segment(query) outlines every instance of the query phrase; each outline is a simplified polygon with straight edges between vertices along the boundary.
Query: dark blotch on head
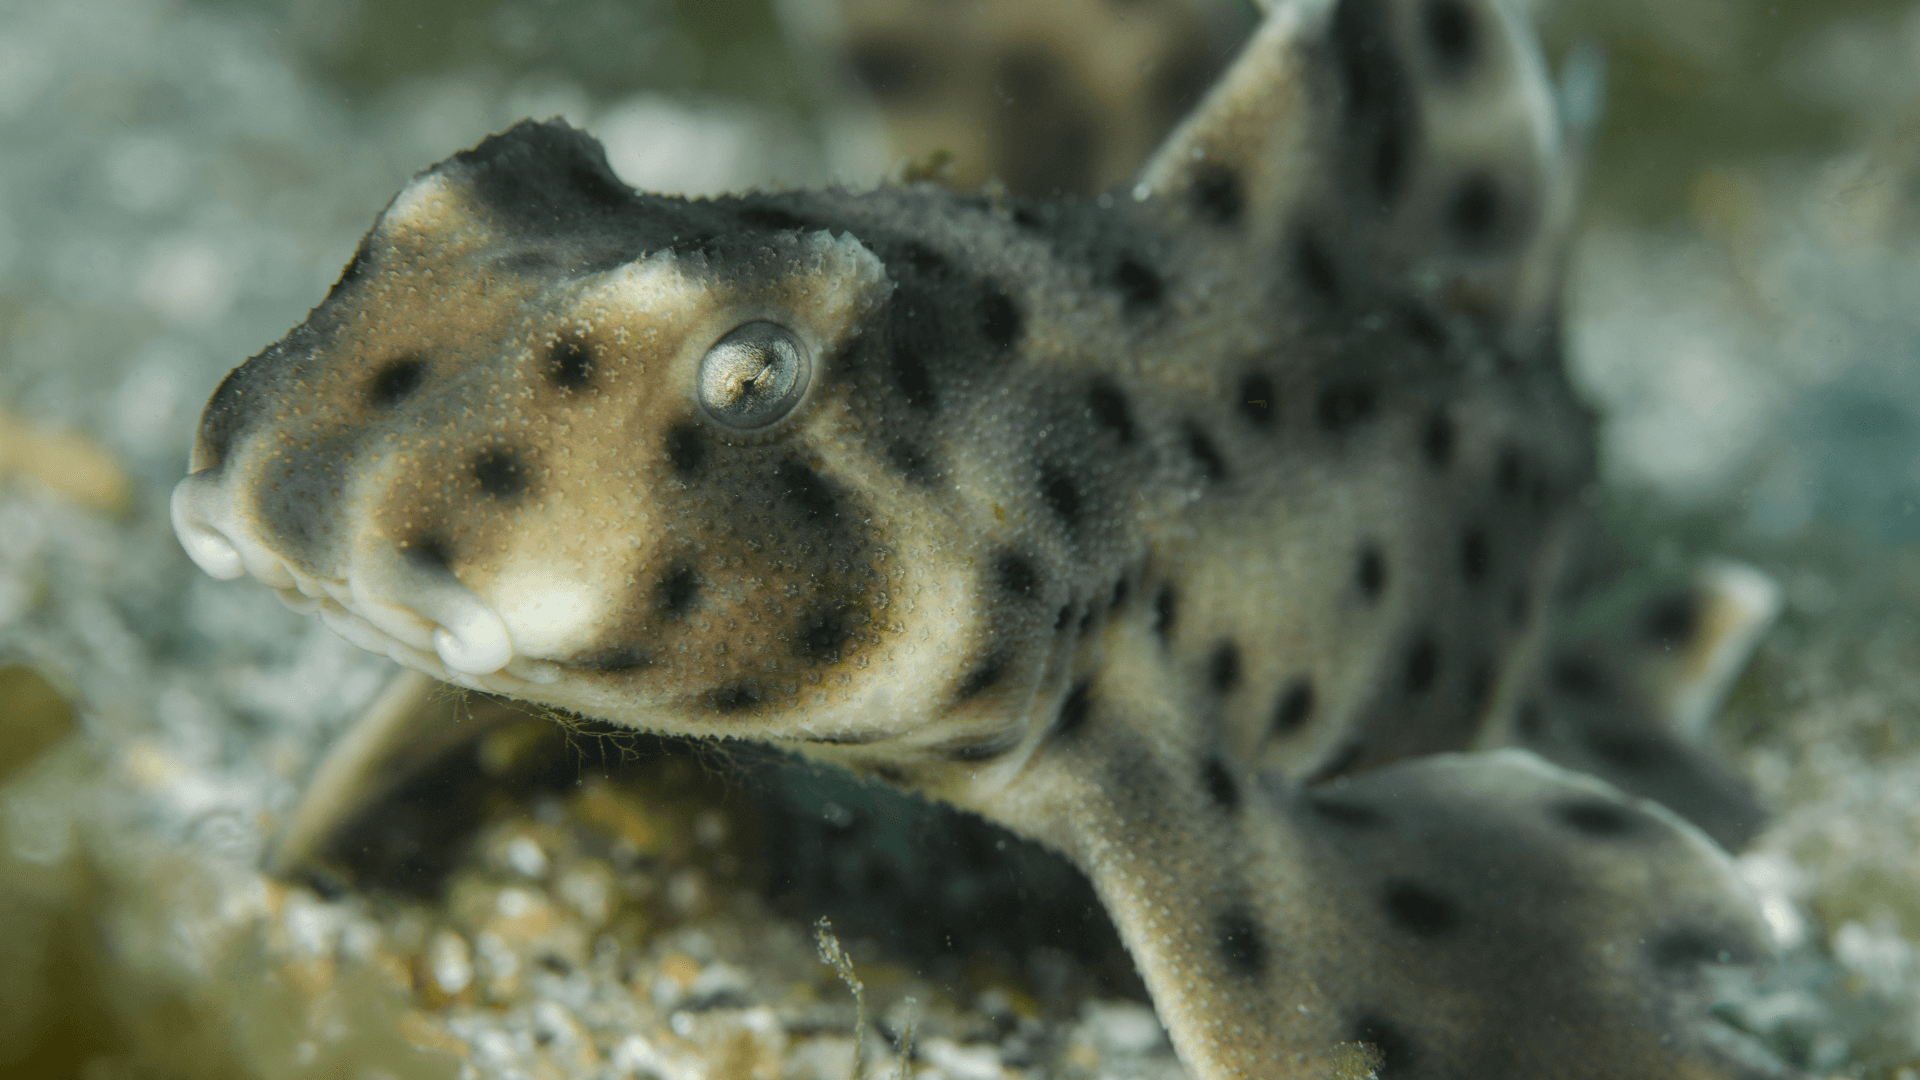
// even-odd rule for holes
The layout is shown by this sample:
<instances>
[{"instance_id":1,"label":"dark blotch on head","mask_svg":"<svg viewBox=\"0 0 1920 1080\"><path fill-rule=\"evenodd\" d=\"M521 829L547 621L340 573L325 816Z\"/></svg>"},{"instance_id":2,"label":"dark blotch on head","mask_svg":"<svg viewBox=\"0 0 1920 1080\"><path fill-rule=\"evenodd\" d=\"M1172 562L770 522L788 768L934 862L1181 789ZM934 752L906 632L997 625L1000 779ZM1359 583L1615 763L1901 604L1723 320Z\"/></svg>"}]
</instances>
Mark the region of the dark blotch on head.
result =
<instances>
[{"instance_id":1,"label":"dark blotch on head","mask_svg":"<svg viewBox=\"0 0 1920 1080\"><path fill-rule=\"evenodd\" d=\"M1085 723L1090 712L1090 682L1083 680L1074 686L1063 700L1059 709L1054 727L1056 733L1063 736L1070 736L1078 731Z\"/></svg>"},{"instance_id":2,"label":"dark blotch on head","mask_svg":"<svg viewBox=\"0 0 1920 1080\"><path fill-rule=\"evenodd\" d=\"M1690 590L1682 589L1656 598L1645 610L1642 621L1643 631L1647 640L1660 648L1669 649L1684 643L1693 635L1697 627L1700 613L1699 598Z\"/></svg>"},{"instance_id":3,"label":"dark blotch on head","mask_svg":"<svg viewBox=\"0 0 1920 1080\"><path fill-rule=\"evenodd\" d=\"M1218 644L1209 658L1208 667L1208 678L1211 688L1218 693L1228 693L1237 687L1241 678L1240 650L1233 642L1223 641Z\"/></svg>"},{"instance_id":4,"label":"dark blotch on head","mask_svg":"<svg viewBox=\"0 0 1920 1080\"><path fill-rule=\"evenodd\" d=\"M1209 756L1202 767L1202 779L1209 795L1217 806L1231 814L1238 809L1240 798L1238 787L1232 775L1218 756Z\"/></svg>"},{"instance_id":5,"label":"dark blotch on head","mask_svg":"<svg viewBox=\"0 0 1920 1080\"><path fill-rule=\"evenodd\" d=\"M1122 444L1131 444L1135 437L1135 429L1127 399L1117 386L1109 379L1101 378L1095 380L1089 388L1088 399L1090 409L1095 420L1114 432Z\"/></svg>"},{"instance_id":6,"label":"dark blotch on head","mask_svg":"<svg viewBox=\"0 0 1920 1080\"><path fill-rule=\"evenodd\" d=\"M1456 432L1452 419L1443 412L1437 412L1429 417L1422 434L1422 451L1428 463L1436 469L1446 469L1451 462L1455 448Z\"/></svg>"},{"instance_id":7,"label":"dark blotch on head","mask_svg":"<svg viewBox=\"0 0 1920 1080\"><path fill-rule=\"evenodd\" d=\"M781 494L790 504L803 511L808 520L837 515L838 506L826 480L805 463L789 460L776 469L775 477L781 489Z\"/></svg>"},{"instance_id":8,"label":"dark blotch on head","mask_svg":"<svg viewBox=\"0 0 1920 1080\"><path fill-rule=\"evenodd\" d=\"M475 457L473 473L483 492L490 496L503 499L516 497L524 493L528 487L529 476L517 453L508 449L491 448L482 451Z\"/></svg>"},{"instance_id":9,"label":"dark blotch on head","mask_svg":"<svg viewBox=\"0 0 1920 1080\"><path fill-rule=\"evenodd\" d=\"M1500 216L1500 193L1492 177L1483 173L1475 173L1462 180L1449 198L1446 211L1446 224L1455 237L1465 245L1476 248L1486 245L1497 234Z\"/></svg>"},{"instance_id":10,"label":"dark blotch on head","mask_svg":"<svg viewBox=\"0 0 1920 1080\"><path fill-rule=\"evenodd\" d=\"M1293 254L1294 270L1300 281L1314 294L1325 301L1336 302L1340 299L1341 287L1338 271L1331 255L1316 236L1311 233L1303 233L1295 243Z\"/></svg>"},{"instance_id":11,"label":"dark blotch on head","mask_svg":"<svg viewBox=\"0 0 1920 1080\"><path fill-rule=\"evenodd\" d=\"M620 673L651 667L652 658L637 646L627 646L607 650L574 660L569 666L581 669L605 673Z\"/></svg>"},{"instance_id":12,"label":"dark blotch on head","mask_svg":"<svg viewBox=\"0 0 1920 1080\"><path fill-rule=\"evenodd\" d=\"M1189 192L1193 207L1201 216L1218 225L1229 226L1238 223L1244 210L1244 198L1240 178L1234 171L1222 165L1214 164L1200 170Z\"/></svg>"},{"instance_id":13,"label":"dark blotch on head","mask_svg":"<svg viewBox=\"0 0 1920 1080\"><path fill-rule=\"evenodd\" d=\"M1408 1074L1415 1061L1416 1055L1411 1043L1395 1024L1375 1013L1361 1014L1354 1024L1350 1037L1351 1041L1371 1044L1381 1052L1382 1060L1378 1075L1383 1080L1391 1080Z\"/></svg>"},{"instance_id":14,"label":"dark blotch on head","mask_svg":"<svg viewBox=\"0 0 1920 1080\"><path fill-rule=\"evenodd\" d=\"M1226 465L1211 440L1197 424L1189 422L1184 426L1188 451L1200 465L1205 476L1210 480L1217 481L1225 479L1227 475Z\"/></svg>"},{"instance_id":15,"label":"dark blotch on head","mask_svg":"<svg viewBox=\"0 0 1920 1080\"><path fill-rule=\"evenodd\" d=\"M1171 585L1161 587L1155 598L1151 629L1163 643L1167 642L1170 638L1176 615L1176 597Z\"/></svg>"},{"instance_id":16,"label":"dark blotch on head","mask_svg":"<svg viewBox=\"0 0 1920 1080\"><path fill-rule=\"evenodd\" d=\"M424 382L427 366L425 361L415 356L404 356L388 362L375 375L368 386L368 397L374 405L382 407L390 406L412 394Z\"/></svg>"},{"instance_id":17,"label":"dark blotch on head","mask_svg":"<svg viewBox=\"0 0 1920 1080\"><path fill-rule=\"evenodd\" d=\"M1316 420L1323 429L1332 432L1341 432L1373 418L1377 410L1378 398L1375 388L1369 383L1348 382L1330 385L1322 390L1316 404Z\"/></svg>"},{"instance_id":18,"label":"dark blotch on head","mask_svg":"<svg viewBox=\"0 0 1920 1080\"><path fill-rule=\"evenodd\" d=\"M450 574L453 552L450 544L443 536L428 534L415 539L405 546L405 559L418 569Z\"/></svg>"},{"instance_id":19,"label":"dark blotch on head","mask_svg":"<svg viewBox=\"0 0 1920 1080\"><path fill-rule=\"evenodd\" d=\"M1444 77L1457 77L1475 60L1478 48L1478 30L1472 14L1460 0L1427 0L1422 15L1422 30L1427 48L1434 61L1435 70Z\"/></svg>"},{"instance_id":20,"label":"dark blotch on head","mask_svg":"<svg viewBox=\"0 0 1920 1080\"><path fill-rule=\"evenodd\" d=\"M847 73L855 84L880 102L899 105L927 93L933 81L920 51L908 42L885 39L870 39L852 43L845 60Z\"/></svg>"},{"instance_id":21,"label":"dark blotch on head","mask_svg":"<svg viewBox=\"0 0 1920 1080\"><path fill-rule=\"evenodd\" d=\"M715 689L709 695L712 706L718 711L724 713L735 713L749 710L760 704L763 699L761 688L749 683L741 683Z\"/></svg>"},{"instance_id":22,"label":"dark blotch on head","mask_svg":"<svg viewBox=\"0 0 1920 1080\"><path fill-rule=\"evenodd\" d=\"M1440 662L1439 646L1431 636L1423 634L1415 642L1408 655L1405 673L1405 686L1410 694L1424 694L1432 688L1438 678Z\"/></svg>"},{"instance_id":23,"label":"dark blotch on head","mask_svg":"<svg viewBox=\"0 0 1920 1080\"><path fill-rule=\"evenodd\" d=\"M1697 927L1683 927L1664 934L1650 944L1650 953L1654 964L1661 969L1671 971L1694 968L1702 964L1747 963L1753 959L1750 950L1740 942L1720 933Z\"/></svg>"},{"instance_id":24,"label":"dark blotch on head","mask_svg":"<svg viewBox=\"0 0 1920 1080\"><path fill-rule=\"evenodd\" d=\"M1355 580L1364 598L1369 602L1377 601L1383 594L1387 578L1387 567L1383 556L1377 545L1368 542L1360 549L1356 563Z\"/></svg>"},{"instance_id":25,"label":"dark blotch on head","mask_svg":"<svg viewBox=\"0 0 1920 1080\"><path fill-rule=\"evenodd\" d=\"M583 389L591 383L595 365L591 352L582 342L571 339L562 339L554 345L549 355L547 377L550 384L559 389L566 391Z\"/></svg>"},{"instance_id":26,"label":"dark blotch on head","mask_svg":"<svg viewBox=\"0 0 1920 1080\"><path fill-rule=\"evenodd\" d=\"M1032 561L1027 557L1011 552L1001 552L994 559L993 569L996 582L1002 590L1017 596L1033 597L1040 584L1039 574Z\"/></svg>"},{"instance_id":27,"label":"dark blotch on head","mask_svg":"<svg viewBox=\"0 0 1920 1080\"><path fill-rule=\"evenodd\" d=\"M1608 695L1608 681L1605 674L1598 665L1584 657L1571 654L1562 654L1554 659L1550 672L1550 677L1555 688L1572 697L1593 701L1604 700Z\"/></svg>"},{"instance_id":28,"label":"dark blotch on head","mask_svg":"<svg viewBox=\"0 0 1920 1080\"><path fill-rule=\"evenodd\" d=\"M1387 820L1379 811L1367 806L1324 798L1309 800L1308 806L1317 816L1331 823L1351 828L1371 828L1383 825Z\"/></svg>"},{"instance_id":29,"label":"dark blotch on head","mask_svg":"<svg viewBox=\"0 0 1920 1080\"><path fill-rule=\"evenodd\" d=\"M673 568L662 579L656 589L656 599L660 609L675 617L689 611L697 599L700 586L699 578L691 567L682 566Z\"/></svg>"},{"instance_id":30,"label":"dark blotch on head","mask_svg":"<svg viewBox=\"0 0 1920 1080\"><path fill-rule=\"evenodd\" d=\"M1564 801L1553 807L1552 813L1570 827L1588 836L1611 838L1625 836L1637 831L1640 824L1638 817L1626 806L1596 798L1583 798Z\"/></svg>"},{"instance_id":31,"label":"dark blotch on head","mask_svg":"<svg viewBox=\"0 0 1920 1080\"><path fill-rule=\"evenodd\" d=\"M1081 496L1077 485L1065 473L1053 468L1046 468L1041 471L1040 490L1044 501L1065 526L1071 528L1079 524L1081 509Z\"/></svg>"},{"instance_id":32,"label":"dark blotch on head","mask_svg":"<svg viewBox=\"0 0 1920 1080\"><path fill-rule=\"evenodd\" d=\"M1462 537L1460 548L1461 570L1468 584L1477 584L1485 579L1491 564L1491 554L1490 543L1485 532L1478 528L1470 528Z\"/></svg>"},{"instance_id":33,"label":"dark blotch on head","mask_svg":"<svg viewBox=\"0 0 1920 1080\"><path fill-rule=\"evenodd\" d=\"M809 611L800 621L795 641L795 650L801 657L817 660L838 661L841 648L852 635L852 627L843 606L829 605Z\"/></svg>"},{"instance_id":34,"label":"dark blotch on head","mask_svg":"<svg viewBox=\"0 0 1920 1080\"><path fill-rule=\"evenodd\" d=\"M1385 908L1390 919L1400 928L1418 937L1433 938L1445 934L1454 929L1457 923L1457 912L1450 901L1414 883L1402 880L1388 882L1384 896Z\"/></svg>"},{"instance_id":35,"label":"dark blotch on head","mask_svg":"<svg viewBox=\"0 0 1920 1080\"><path fill-rule=\"evenodd\" d=\"M1268 429L1272 427L1277 411L1276 390L1272 379L1264 373L1253 373L1244 377L1241 381L1237 406L1241 414L1257 428Z\"/></svg>"},{"instance_id":36,"label":"dark blotch on head","mask_svg":"<svg viewBox=\"0 0 1920 1080\"><path fill-rule=\"evenodd\" d=\"M1011 348L1019 337L1022 323L1020 312L1009 295L1002 290L992 289L981 300L979 310L980 327L989 343L996 349L1003 351Z\"/></svg>"},{"instance_id":37,"label":"dark blotch on head","mask_svg":"<svg viewBox=\"0 0 1920 1080\"><path fill-rule=\"evenodd\" d=\"M699 472L705 461L706 449L698 428L689 422L675 425L668 430L665 441L667 455L677 474L683 477L691 477Z\"/></svg>"},{"instance_id":38,"label":"dark blotch on head","mask_svg":"<svg viewBox=\"0 0 1920 1080\"><path fill-rule=\"evenodd\" d=\"M1222 912L1213 925L1213 937L1220 945L1220 959L1226 962L1227 970L1237 975L1253 976L1263 974L1267 969L1267 943L1260 933L1260 923L1254 922L1252 913L1243 908L1234 907Z\"/></svg>"},{"instance_id":39,"label":"dark blotch on head","mask_svg":"<svg viewBox=\"0 0 1920 1080\"><path fill-rule=\"evenodd\" d=\"M964 701L975 697L996 685L1005 674L1005 665L1000 657L996 656L990 658L968 673L961 683L958 693L959 700Z\"/></svg>"},{"instance_id":40,"label":"dark blotch on head","mask_svg":"<svg viewBox=\"0 0 1920 1080\"><path fill-rule=\"evenodd\" d=\"M927 484L933 477L932 461L923 449L906 439L897 439L888 445L887 460L910 481L920 484Z\"/></svg>"},{"instance_id":41,"label":"dark blotch on head","mask_svg":"<svg viewBox=\"0 0 1920 1080\"><path fill-rule=\"evenodd\" d=\"M1114 282L1121 293L1125 310L1132 314L1157 306L1164 297L1164 283L1157 273L1140 261L1129 257L1121 260L1114 273Z\"/></svg>"},{"instance_id":42,"label":"dark blotch on head","mask_svg":"<svg viewBox=\"0 0 1920 1080\"><path fill-rule=\"evenodd\" d=\"M1342 0L1334 14L1331 33L1346 91L1346 125L1362 173L1381 204L1388 205L1397 200L1404 187L1415 138L1415 119L1412 102L1389 28L1389 18L1380 0Z\"/></svg>"},{"instance_id":43,"label":"dark blotch on head","mask_svg":"<svg viewBox=\"0 0 1920 1080\"><path fill-rule=\"evenodd\" d=\"M934 411L936 404L931 375L926 365L912 345L904 341L896 341L889 351L889 364L894 381L909 406L928 412Z\"/></svg>"},{"instance_id":44,"label":"dark blotch on head","mask_svg":"<svg viewBox=\"0 0 1920 1080\"><path fill-rule=\"evenodd\" d=\"M1296 677L1283 690L1276 704L1271 725L1271 735L1275 737L1287 736L1299 730L1310 718L1313 710L1315 695L1311 682L1304 677Z\"/></svg>"}]
</instances>

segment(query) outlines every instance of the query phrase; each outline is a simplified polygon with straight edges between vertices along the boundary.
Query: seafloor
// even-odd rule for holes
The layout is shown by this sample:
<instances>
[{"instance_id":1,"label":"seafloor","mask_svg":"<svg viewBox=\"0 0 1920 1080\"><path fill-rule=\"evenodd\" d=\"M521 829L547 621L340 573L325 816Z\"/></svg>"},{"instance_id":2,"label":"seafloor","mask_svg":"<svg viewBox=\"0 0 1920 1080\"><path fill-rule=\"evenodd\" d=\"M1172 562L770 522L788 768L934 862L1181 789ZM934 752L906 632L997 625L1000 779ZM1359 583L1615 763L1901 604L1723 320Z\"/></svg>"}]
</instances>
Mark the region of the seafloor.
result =
<instances>
[{"instance_id":1,"label":"seafloor","mask_svg":"<svg viewBox=\"0 0 1920 1080\"><path fill-rule=\"evenodd\" d=\"M263 589L204 578L174 545L165 510L200 404L225 370L279 335L322 295L372 216L409 173L524 115L563 114L600 132L629 181L692 193L754 183L871 181L878 169L854 120L815 106L765 11L750 3L388 3L9 0L0 9L0 1074L27 1077L621 1077L840 1080L859 1058L870 1077L1171 1077L1181 1073L1085 885L1053 859L984 826L750 752L693 749L525 722L413 783L356 832L334 872L290 886L254 869L316 757L392 670L283 608ZM1599 44L1613 85L1568 298L1580 385L1604 415L1610 519L1622 545L1669 573L1716 554L1751 560L1783 584L1787 609L1711 735L1775 809L1771 825L1740 858L1784 953L1760 980L1728 979L1721 1014L1815 1075L1920 1078L1920 173L1920 8L1884 2L1749 4L1730 0L1569 0L1540 5L1551 48ZM813 920L830 916L846 960L825 963Z\"/></svg>"}]
</instances>

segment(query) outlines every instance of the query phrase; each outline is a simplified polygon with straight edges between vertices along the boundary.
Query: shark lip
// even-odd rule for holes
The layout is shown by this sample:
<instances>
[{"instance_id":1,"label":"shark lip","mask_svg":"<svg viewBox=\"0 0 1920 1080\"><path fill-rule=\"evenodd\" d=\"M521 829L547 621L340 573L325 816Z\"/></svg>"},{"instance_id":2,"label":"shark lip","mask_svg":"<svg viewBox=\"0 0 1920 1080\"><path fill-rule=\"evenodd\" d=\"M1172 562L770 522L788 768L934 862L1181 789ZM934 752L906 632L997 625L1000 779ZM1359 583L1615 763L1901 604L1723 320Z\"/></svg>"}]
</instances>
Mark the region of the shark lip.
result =
<instances>
[{"instance_id":1,"label":"shark lip","mask_svg":"<svg viewBox=\"0 0 1920 1080\"><path fill-rule=\"evenodd\" d=\"M289 609L318 617L328 628L350 643L441 679L477 689L506 693L523 691L527 683L551 683L559 677L560 666L538 658L518 655L505 622L491 605L444 570L422 569L383 541L361 545L345 578L326 578L304 572L254 537L237 515L218 479L203 472L183 478L170 497L170 515L177 537L190 558L212 578L230 580L249 575L270 586Z\"/></svg>"}]
</instances>

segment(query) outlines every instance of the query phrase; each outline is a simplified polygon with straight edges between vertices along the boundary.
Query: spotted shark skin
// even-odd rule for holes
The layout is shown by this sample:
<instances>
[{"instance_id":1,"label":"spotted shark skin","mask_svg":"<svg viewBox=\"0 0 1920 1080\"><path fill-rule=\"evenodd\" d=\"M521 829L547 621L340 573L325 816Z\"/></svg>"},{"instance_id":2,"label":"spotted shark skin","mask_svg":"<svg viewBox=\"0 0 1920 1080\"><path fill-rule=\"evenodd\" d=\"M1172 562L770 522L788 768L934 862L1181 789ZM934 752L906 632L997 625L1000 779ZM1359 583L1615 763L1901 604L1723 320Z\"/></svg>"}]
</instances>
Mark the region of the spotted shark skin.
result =
<instances>
[{"instance_id":1,"label":"spotted shark skin","mask_svg":"<svg viewBox=\"0 0 1920 1080\"><path fill-rule=\"evenodd\" d=\"M1554 746L1552 633L1594 469L1592 418L1570 391L1558 350L1558 281L1575 182L1531 37L1498 3L1456 0L1306 0L1276 5L1236 62L1127 189L1086 202L955 195L927 186L683 200L628 191L590 138L559 123L525 123L421 174L387 206L329 296L288 337L234 371L213 395L172 509L183 545L215 577L254 576L349 639L434 678L650 731L774 744L980 813L1059 850L1087 872L1134 957L1182 1060L1197 1077L1326 1077L1366 1043L1385 1077L1752 1077L1792 1075L1711 1018L1702 966L1764 959L1769 941L1723 850L1667 807L1637 795L1626 763L1603 781L1514 746ZM740 369L736 341L772 341Z\"/></svg>"}]
</instances>

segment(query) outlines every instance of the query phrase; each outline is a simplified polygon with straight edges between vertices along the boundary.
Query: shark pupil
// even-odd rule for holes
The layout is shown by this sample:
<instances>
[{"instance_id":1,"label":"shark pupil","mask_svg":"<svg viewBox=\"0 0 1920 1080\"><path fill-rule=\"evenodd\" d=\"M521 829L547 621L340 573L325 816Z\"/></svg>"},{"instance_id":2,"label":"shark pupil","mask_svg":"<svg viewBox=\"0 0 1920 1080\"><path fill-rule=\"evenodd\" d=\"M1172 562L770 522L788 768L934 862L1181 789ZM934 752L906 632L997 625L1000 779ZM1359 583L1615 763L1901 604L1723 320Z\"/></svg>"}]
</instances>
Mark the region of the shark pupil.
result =
<instances>
[{"instance_id":1,"label":"shark pupil","mask_svg":"<svg viewBox=\"0 0 1920 1080\"><path fill-rule=\"evenodd\" d=\"M701 403L711 417L732 428L755 429L773 423L792 409L805 392L811 369L803 348L790 332L771 322L752 322L733 330L710 349L701 363L698 382Z\"/></svg>"}]
</instances>

